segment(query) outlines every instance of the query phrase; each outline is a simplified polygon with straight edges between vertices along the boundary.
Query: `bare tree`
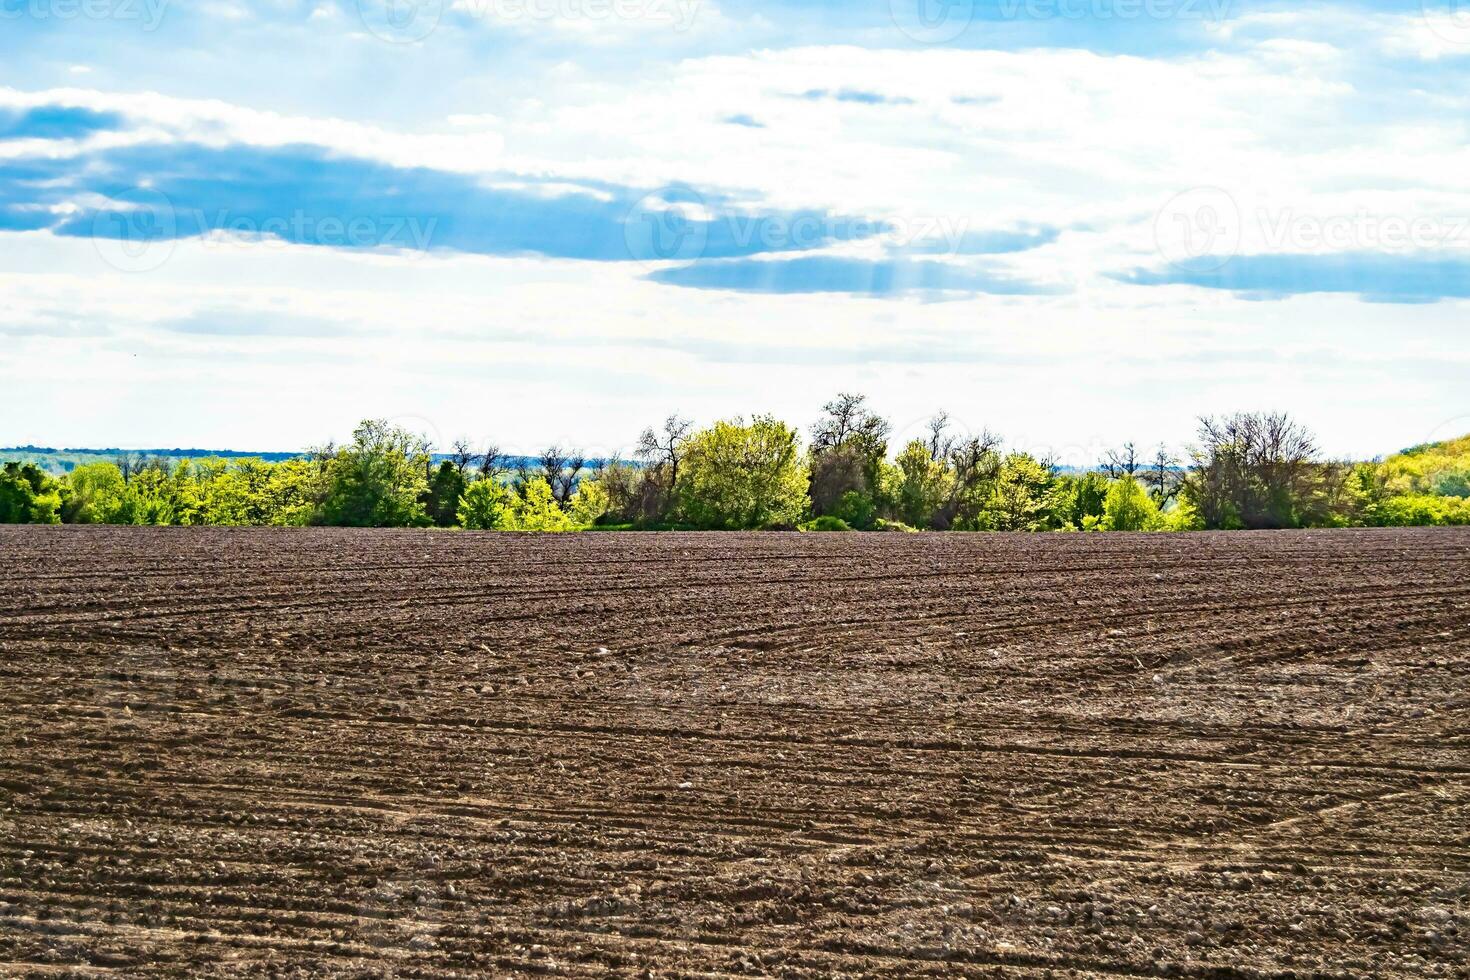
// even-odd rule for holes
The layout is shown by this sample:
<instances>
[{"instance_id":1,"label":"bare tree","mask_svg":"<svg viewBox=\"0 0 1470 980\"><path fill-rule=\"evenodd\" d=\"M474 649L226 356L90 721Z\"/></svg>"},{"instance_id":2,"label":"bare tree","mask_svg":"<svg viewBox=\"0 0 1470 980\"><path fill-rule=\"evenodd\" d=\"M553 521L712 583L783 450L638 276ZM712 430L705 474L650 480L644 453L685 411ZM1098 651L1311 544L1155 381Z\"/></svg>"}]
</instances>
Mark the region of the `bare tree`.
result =
<instances>
[{"instance_id":1,"label":"bare tree","mask_svg":"<svg viewBox=\"0 0 1470 980\"><path fill-rule=\"evenodd\" d=\"M465 473L480 459L480 454L476 452L467 438L460 437L453 442L449 457L460 477L464 477Z\"/></svg>"},{"instance_id":2,"label":"bare tree","mask_svg":"<svg viewBox=\"0 0 1470 980\"><path fill-rule=\"evenodd\" d=\"M479 473L482 479L495 479L509 470L509 459L503 454L499 445L494 443L488 443L482 453L476 454L479 461Z\"/></svg>"},{"instance_id":3,"label":"bare tree","mask_svg":"<svg viewBox=\"0 0 1470 980\"><path fill-rule=\"evenodd\" d=\"M567 452L558 445L552 445L542 452L539 458L540 474L552 488L553 496L557 503L563 507L567 506L575 489L579 474L586 462L585 457L579 452Z\"/></svg>"},{"instance_id":4,"label":"bare tree","mask_svg":"<svg viewBox=\"0 0 1470 980\"><path fill-rule=\"evenodd\" d=\"M168 464L166 458L159 456L150 458L145 452L120 451L114 459L114 463L119 470L126 484L139 475L151 469L160 469L168 473Z\"/></svg>"},{"instance_id":5,"label":"bare tree","mask_svg":"<svg viewBox=\"0 0 1470 980\"><path fill-rule=\"evenodd\" d=\"M679 467L684 458L684 450L693 428L692 422L674 413L666 418L660 431L650 427L643 431L634 450L635 456L649 468L662 497L662 511L667 514L672 508L678 486Z\"/></svg>"},{"instance_id":6,"label":"bare tree","mask_svg":"<svg viewBox=\"0 0 1470 980\"><path fill-rule=\"evenodd\" d=\"M134 455L126 450L118 453L114 460L114 464L122 475L125 484L129 483L134 473L133 467L134 463Z\"/></svg>"},{"instance_id":7,"label":"bare tree","mask_svg":"<svg viewBox=\"0 0 1470 980\"><path fill-rule=\"evenodd\" d=\"M1336 484L1346 477L1344 468L1320 463L1314 435L1284 413L1238 413L1227 417L1200 419L1199 444L1191 450L1193 466L1184 488L1207 526L1261 528L1288 527L1317 522L1323 515L1315 513L1340 498Z\"/></svg>"},{"instance_id":8,"label":"bare tree","mask_svg":"<svg viewBox=\"0 0 1470 980\"><path fill-rule=\"evenodd\" d=\"M950 458L955 471L957 485L963 489L968 489L992 477L999 465L1000 438L986 429L978 436L959 444L951 450Z\"/></svg>"},{"instance_id":9,"label":"bare tree","mask_svg":"<svg viewBox=\"0 0 1470 980\"><path fill-rule=\"evenodd\" d=\"M555 496L559 504L564 507L568 506L579 482L580 474L586 464L585 455L580 451L574 451L569 455L566 466L560 479L553 487Z\"/></svg>"},{"instance_id":10,"label":"bare tree","mask_svg":"<svg viewBox=\"0 0 1470 980\"><path fill-rule=\"evenodd\" d=\"M567 463L567 454L559 445L553 444L542 451L537 460L539 467L539 475L555 489L555 481L559 478Z\"/></svg>"},{"instance_id":11,"label":"bare tree","mask_svg":"<svg viewBox=\"0 0 1470 980\"><path fill-rule=\"evenodd\" d=\"M1179 473L1179 459L1170 453L1165 445L1161 443L1143 475L1143 480L1155 502L1162 508L1170 502L1178 495L1180 482Z\"/></svg>"},{"instance_id":12,"label":"bare tree","mask_svg":"<svg viewBox=\"0 0 1470 980\"><path fill-rule=\"evenodd\" d=\"M1134 443L1128 442L1120 449L1109 450L1100 465L1106 472L1110 479L1119 479L1125 476L1133 476L1138 470L1140 465Z\"/></svg>"},{"instance_id":13,"label":"bare tree","mask_svg":"<svg viewBox=\"0 0 1470 980\"><path fill-rule=\"evenodd\" d=\"M514 485L518 491L523 491L527 484L537 477L538 473L533 465L534 461L530 457L522 456L515 459L513 466L515 472Z\"/></svg>"},{"instance_id":14,"label":"bare tree","mask_svg":"<svg viewBox=\"0 0 1470 980\"><path fill-rule=\"evenodd\" d=\"M812 452L817 453L844 445L851 440L861 440L864 450L876 446L882 446L890 430L889 423L866 407L867 395L840 392L837 397L823 406L824 417L812 426Z\"/></svg>"},{"instance_id":15,"label":"bare tree","mask_svg":"<svg viewBox=\"0 0 1470 980\"><path fill-rule=\"evenodd\" d=\"M947 460L955 444L954 438L947 433L950 419L946 411L941 410L926 423L930 435L926 443L931 459L936 462Z\"/></svg>"},{"instance_id":16,"label":"bare tree","mask_svg":"<svg viewBox=\"0 0 1470 980\"><path fill-rule=\"evenodd\" d=\"M941 530L948 529L961 517L971 518L982 503L982 489L997 477L1001 463L999 452L1001 439L986 429L980 435L954 445L948 454L953 477L948 498L936 511L931 521L933 528Z\"/></svg>"}]
</instances>

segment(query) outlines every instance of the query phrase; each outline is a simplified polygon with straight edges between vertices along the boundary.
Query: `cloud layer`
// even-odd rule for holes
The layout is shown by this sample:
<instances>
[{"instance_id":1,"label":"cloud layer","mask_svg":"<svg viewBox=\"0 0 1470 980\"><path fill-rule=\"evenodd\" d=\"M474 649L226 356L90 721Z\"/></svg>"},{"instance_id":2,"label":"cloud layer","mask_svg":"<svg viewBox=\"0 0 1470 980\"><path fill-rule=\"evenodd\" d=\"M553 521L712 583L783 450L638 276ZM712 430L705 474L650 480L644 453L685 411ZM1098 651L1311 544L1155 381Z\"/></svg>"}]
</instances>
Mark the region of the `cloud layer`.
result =
<instances>
[{"instance_id":1,"label":"cloud layer","mask_svg":"<svg viewBox=\"0 0 1470 980\"><path fill-rule=\"evenodd\" d=\"M1333 449L1379 452L1394 434L1470 416L1462 391L1470 246L1470 25L1447 3L1129 3L651 0L603 5L472 0L413 6L433 19L387 19L388 6L354 0L6 4L0 96L0 418L40 419L7 441L278 444L309 418L312 438L342 432L362 412L438 420L506 416L504 439L615 440L675 407L703 417L764 407L807 418L828 389L863 387L913 425L935 408L1055 445L1080 424L1145 440L1186 438L1193 413L1233 408L1292 407L1322 425ZM579 399L547 400L547 388L571 385Z\"/></svg>"}]
</instances>

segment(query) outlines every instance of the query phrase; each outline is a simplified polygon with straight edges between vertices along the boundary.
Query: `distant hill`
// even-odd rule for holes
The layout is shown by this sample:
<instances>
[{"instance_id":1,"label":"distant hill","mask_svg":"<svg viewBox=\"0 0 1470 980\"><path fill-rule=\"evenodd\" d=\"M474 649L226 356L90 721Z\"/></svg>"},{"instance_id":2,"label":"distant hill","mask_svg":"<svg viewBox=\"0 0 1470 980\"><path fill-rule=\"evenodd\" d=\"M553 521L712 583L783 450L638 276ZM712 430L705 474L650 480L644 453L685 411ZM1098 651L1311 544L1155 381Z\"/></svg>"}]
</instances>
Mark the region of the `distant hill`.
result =
<instances>
[{"instance_id":1,"label":"distant hill","mask_svg":"<svg viewBox=\"0 0 1470 980\"><path fill-rule=\"evenodd\" d=\"M1470 434L1449 440L1417 445L1385 459L1381 468L1386 485L1392 492L1460 497L1470 497Z\"/></svg>"},{"instance_id":2,"label":"distant hill","mask_svg":"<svg viewBox=\"0 0 1470 980\"><path fill-rule=\"evenodd\" d=\"M67 473L81 465L100 462L114 462L125 453L131 456L166 460L171 464L190 459L214 458L231 459L255 458L276 462L303 456L302 452L253 451L183 448L127 449L115 448L57 448L28 445L13 447L0 447L0 464L12 461L33 463L50 473L57 475ZM513 469L523 464L536 465L537 461L532 457L506 456L506 465ZM448 458L445 454L434 454L435 462Z\"/></svg>"}]
</instances>

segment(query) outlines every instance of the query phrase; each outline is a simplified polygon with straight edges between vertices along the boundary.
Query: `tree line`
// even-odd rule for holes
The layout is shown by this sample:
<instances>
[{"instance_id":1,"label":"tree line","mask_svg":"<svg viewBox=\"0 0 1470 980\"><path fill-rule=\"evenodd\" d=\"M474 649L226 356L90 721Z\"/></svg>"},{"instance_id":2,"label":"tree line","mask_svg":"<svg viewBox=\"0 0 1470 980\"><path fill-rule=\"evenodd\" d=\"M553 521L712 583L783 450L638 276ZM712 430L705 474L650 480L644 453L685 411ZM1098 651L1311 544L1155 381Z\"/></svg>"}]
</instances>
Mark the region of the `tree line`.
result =
<instances>
[{"instance_id":1,"label":"tree line","mask_svg":"<svg viewBox=\"0 0 1470 980\"><path fill-rule=\"evenodd\" d=\"M957 434L943 412L929 422L925 434L890 452L891 425L859 394L842 394L827 403L804 441L799 430L769 415L720 420L703 429L675 414L641 433L630 459L601 460L554 445L535 458L513 457L460 440L438 459L427 439L381 420L363 421L348 444L319 446L298 457L273 462L257 458L166 460L121 453L116 462L83 464L56 479L32 464L7 463L0 474L0 523L101 523L157 525L310 525L540 531L626 528L1029 531L1148 531L1470 523L1470 438L1413 448L1381 462L1351 463L1324 459L1310 430L1283 413L1244 413L1201 419L1195 443L1182 460L1162 449L1145 457L1130 442L1106 454L1090 472L1065 472L1050 460L1006 449L994 433Z\"/></svg>"}]
</instances>

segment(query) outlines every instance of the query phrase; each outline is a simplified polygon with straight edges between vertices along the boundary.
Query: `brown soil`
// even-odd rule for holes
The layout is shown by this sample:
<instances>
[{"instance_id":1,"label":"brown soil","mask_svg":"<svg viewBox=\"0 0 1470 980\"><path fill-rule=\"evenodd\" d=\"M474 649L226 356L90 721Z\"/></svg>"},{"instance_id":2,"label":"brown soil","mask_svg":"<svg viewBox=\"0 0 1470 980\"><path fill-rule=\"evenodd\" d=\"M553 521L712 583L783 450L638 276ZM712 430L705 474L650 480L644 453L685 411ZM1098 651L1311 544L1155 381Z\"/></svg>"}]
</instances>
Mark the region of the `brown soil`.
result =
<instances>
[{"instance_id":1,"label":"brown soil","mask_svg":"<svg viewBox=\"0 0 1470 980\"><path fill-rule=\"evenodd\" d=\"M920 975L1256 977L1470 976L1470 531L1451 529L1171 535L482 535L407 531L1 528L0 541L0 973L228 975Z\"/></svg>"}]
</instances>

